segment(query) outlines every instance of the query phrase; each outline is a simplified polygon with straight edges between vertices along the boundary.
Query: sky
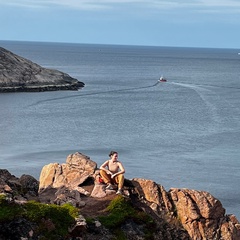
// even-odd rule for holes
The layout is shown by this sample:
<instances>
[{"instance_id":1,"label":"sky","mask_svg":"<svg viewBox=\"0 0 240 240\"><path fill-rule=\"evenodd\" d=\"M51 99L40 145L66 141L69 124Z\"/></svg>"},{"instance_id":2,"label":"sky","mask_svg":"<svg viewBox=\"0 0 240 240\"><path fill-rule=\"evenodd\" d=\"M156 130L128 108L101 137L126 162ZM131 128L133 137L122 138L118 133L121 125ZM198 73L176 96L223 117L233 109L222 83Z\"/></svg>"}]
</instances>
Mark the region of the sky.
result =
<instances>
[{"instance_id":1,"label":"sky","mask_svg":"<svg viewBox=\"0 0 240 240\"><path fill-rule=\"evenodd\" d=\"M0 0L0 40L54 42L102 44L136 45L151 46L198 47L223 48L240 48L240 0L139 0Z\"/></svg>"}]
</instances>

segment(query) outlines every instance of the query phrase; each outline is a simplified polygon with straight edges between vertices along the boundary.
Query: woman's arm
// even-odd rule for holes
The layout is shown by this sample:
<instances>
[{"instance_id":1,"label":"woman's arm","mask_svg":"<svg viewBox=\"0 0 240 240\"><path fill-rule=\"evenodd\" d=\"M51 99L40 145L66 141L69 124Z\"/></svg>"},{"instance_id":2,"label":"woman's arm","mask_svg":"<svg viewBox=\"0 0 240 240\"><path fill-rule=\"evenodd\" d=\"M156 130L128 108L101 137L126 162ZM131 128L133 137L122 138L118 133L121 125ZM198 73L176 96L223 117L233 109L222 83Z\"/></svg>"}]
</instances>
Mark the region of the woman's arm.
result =
<instances>
[{"instance_id":1,"label":"woman's arm","mask_svg":"<svg viewBox=\"0 0 240 240\"><path fill-rule=\"evenodd\" d=\"M120 174L124 174L125 172L125 170L121 162L118 162L118 166L120 171L119 171L111 176L112 178Z\"/></svg>"},{"instance_id":2,"label":"woman's arm","mask_svg":"<svg viewBox=\"0 0 240 240\"><path fill-rule=\"evenodd\" d=\"M112 175L112 172L108 169L105 168L108 167L109 161L108 159L107 161L106 161L100 166L100 170L104 170L106 173Z\"/></svg>"}]
</instances>

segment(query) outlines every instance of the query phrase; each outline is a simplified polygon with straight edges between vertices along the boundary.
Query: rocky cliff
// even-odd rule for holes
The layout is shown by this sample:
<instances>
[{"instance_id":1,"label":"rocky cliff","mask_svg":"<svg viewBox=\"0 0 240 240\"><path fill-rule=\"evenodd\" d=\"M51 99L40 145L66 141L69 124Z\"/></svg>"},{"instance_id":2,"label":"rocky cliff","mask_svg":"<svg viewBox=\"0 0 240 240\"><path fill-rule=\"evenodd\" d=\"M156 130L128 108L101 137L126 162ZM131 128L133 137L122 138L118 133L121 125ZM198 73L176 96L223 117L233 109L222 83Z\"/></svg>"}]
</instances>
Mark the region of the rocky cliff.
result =
<instances>
[{"instance_id":1,"label":"rocky cliff","mask_svg":"<svg viewBox=\"0 0 240 240\"><path fill-rule=\"evenodd\" d=\"M44 91L67 90L76 90L80 88L84 87L84 83L78 81L78 80L71 77L67 74L57 70L47 69L42 67L37 64L32 62L9 51L5 49L0 47L0 92L11 92L34 91Z\"/></svg>"},{"instance_id":2,"label":"rocky cliff","mask_svg":"<svg viewBox=\"0 0 240 240\"><path fill-rule=\"evenodd\" d=\"M86 156L78 152L68 156L66 162L61 164L57 163L51 163L43 167L41 173L39 182L30 176L24 175L19 179L13 176L6 170L0 170L0 192L5 194L14 201L22 204L25 202L33 199L42 203L59 205L63 205L69 203L79 209L80 213L79 217L75 219L75 224L69 228L69 235L63 239L156 239L173 240L177 239L212 240L236 240L240 239L240 224L234 215L225 215L225 210L220 201L207 192L194 190L173 188L168 191L165 190L163 186L151 180L136 178L129 180L125 178L124 189L124 195L119 197L114 190L106 190L104 185L100 180L99 171L96 163ZM21 237L28 239L37 239L37 231L34 225L27 226L29 230L21 233ZM6 239L1 231L9 231L10 225L4 225L0 223L0 239ZM31 232L32 238L27 236Z\"/></svg>"}]
</instances>

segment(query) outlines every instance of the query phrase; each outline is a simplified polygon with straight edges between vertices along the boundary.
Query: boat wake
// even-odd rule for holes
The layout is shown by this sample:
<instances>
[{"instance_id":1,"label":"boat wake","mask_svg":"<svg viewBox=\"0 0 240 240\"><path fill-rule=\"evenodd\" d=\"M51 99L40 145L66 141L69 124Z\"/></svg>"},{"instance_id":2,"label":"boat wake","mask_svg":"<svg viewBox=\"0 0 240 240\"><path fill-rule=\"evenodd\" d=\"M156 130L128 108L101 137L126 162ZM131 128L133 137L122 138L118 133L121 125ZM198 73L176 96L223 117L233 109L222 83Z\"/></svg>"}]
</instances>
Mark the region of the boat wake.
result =
<instances>
[{"instance_id":1,"label":"boat wake","mask_svg":"<svg viewBox=\"0 0 240 240\"><path fill-rule=\"evenodd\" d=\"M112 93L122 92L127 91L139 90L144 89L151 88L156 86L162 82L166 82L165 77L163 81L161 78L158 81L151 85L135 87L118 89L109 90L105 91L89 92L84 92L84 88L77 92L78 94L71 95L69 96L65 96L53 98L42 100L28 106L33 106L46 102L55 101L64 99L75 98L90 96L97 95ZM223 86L208 84L201 84L191 83L187 83L172 81L173 82L168 82L169 84L173 84L185 87L188 87L193 89L208 87L227 88L239 90L240 88L240 87Z\"/></svg>"},{"instance_id":2,"label":"boat wake","mask_svg":"<svg viewBox=\"0 0 240 240\"><path fill-rule=\"evenodd\" d=\"M219 131L220 128L222 132L225 126L228 126L227 122L231 121L234 125L238 125L238 119L236 122L236 120L229 112L228 114L228 109L235 109L236 116L237 115L239 115L239 108L234 107L231 103L224 98L215 91L214 92L214 88L210 89L206 87L212 86L210 87L220 87L222 86L209 85L201 84L203 85L184 83L174 82L170 83L172 84L184 87L191 89L196 92L201 99L204 103L208 110L210 116L213 122L213 129ZM233 87L229 87L227 88L231 88Z\"/></svg>"},{"instance_id":3,"label":"boat wake","mask_svg":"<svg viewBox=\"0 0 240 240\"><path fill-rule=\"evenodd\" d=\"M155 87L155 86L159 84L158 80L157 82L151 85L137 87L127 88L118 89L105 91L93 92L84 92L84 90L83 89L77 92L80 94L75 94L70 96L66 96L53 98L42 100L30 105L30 106L34 106L39 104L47 102L60 100L64 99L75 98L83 97L87 96L98 95L110 93L114 93L128 91L138 90Z\"/></svg>"},{"instance_id":4,"label":"boat wake","mask_svg":"<svg viewBox=\"0 0 240 240\"><path fill-rule=\"evenodd\" d=\"M187 86L187 85L191 86L210 87L220 88L233 89L239 90L240 88L240 87L232 86L223 86L211 84L205 84L207 83L201 84L186 82L178 82L174 81L170 83L173 84L180 85L185 86L183 85Z\"/></svg>"}]
</instances>

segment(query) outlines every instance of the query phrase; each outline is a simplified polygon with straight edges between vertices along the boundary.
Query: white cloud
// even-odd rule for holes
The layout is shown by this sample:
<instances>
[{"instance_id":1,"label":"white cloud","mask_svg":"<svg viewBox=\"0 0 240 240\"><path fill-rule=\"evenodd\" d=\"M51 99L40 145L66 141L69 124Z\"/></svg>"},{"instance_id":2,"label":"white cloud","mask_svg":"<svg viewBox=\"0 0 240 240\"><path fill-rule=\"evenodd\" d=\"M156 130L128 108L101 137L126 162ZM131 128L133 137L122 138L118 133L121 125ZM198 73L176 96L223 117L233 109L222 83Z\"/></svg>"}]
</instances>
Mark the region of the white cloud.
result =
<instances>
[{"instance_id":1,"label":"white cloud","mask_svg":"<svg viewBox=\"0 0 240 240\"><path fill-rule=\"evenodd\" d=\"M71 8L86 10L93 10L110 9L119 6L143 7L150 8L159 8L163 9L168 8L168 9L175 8L192 8L197 9L199 8L207 10L214 8L232 8L236 10L236 8L240 8L240 0L148 0L88 0L7 0L9 1L4 0L0 0L0 5L7 5L19 7L40 8L56 6L60 6Z\"/></svg>"},{"instance_id":2,"label":"white cloud","mask_svg":"<svg viewBox=\"0 0 240 240\"><path fill-rule=\"evenodd\" d=\"M97 9L106 8L108 7L107 4L101 4L101 1L94 1L70 0L11 0L7 1L3 0L0 0L0 5L5 5L18 7L31 8L43 8L57 6L62 6L71 8L88 9Z\"/></svg>"},{"instance_id":3,"label":"white cloud","mask_svg":"<svg viewBox=\"0 0 240 240\"><path fill-rule=\"evenodd\" d=\"M240 1L238 0L199 0L199 4L203 6L210 7L240 7Z\"/></svg>"}]
</instances>

